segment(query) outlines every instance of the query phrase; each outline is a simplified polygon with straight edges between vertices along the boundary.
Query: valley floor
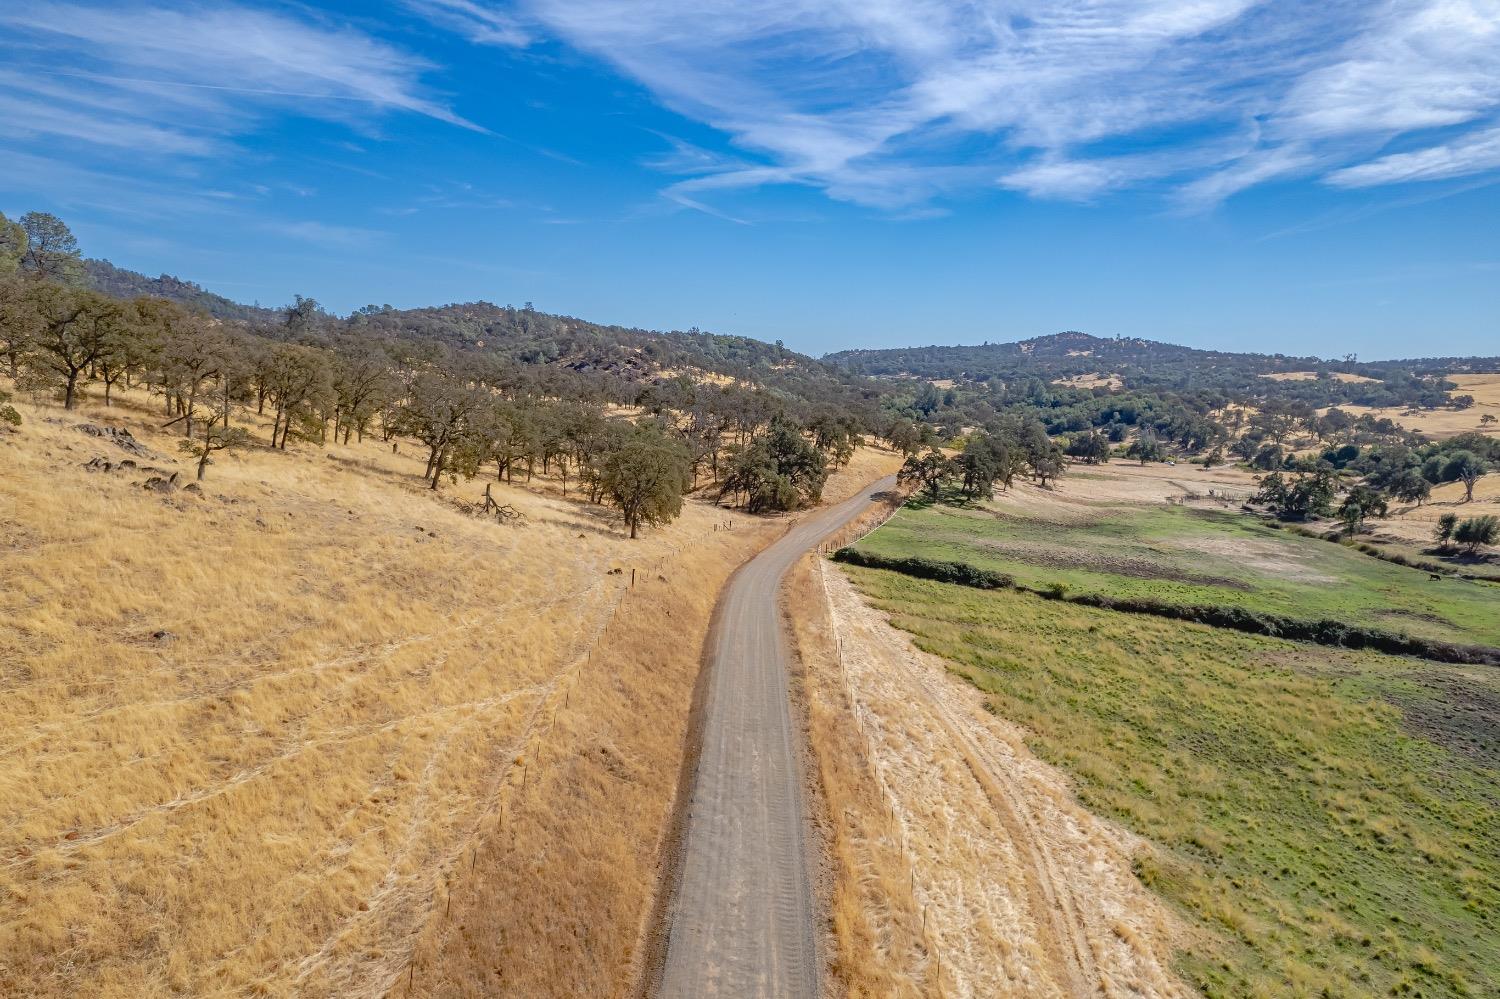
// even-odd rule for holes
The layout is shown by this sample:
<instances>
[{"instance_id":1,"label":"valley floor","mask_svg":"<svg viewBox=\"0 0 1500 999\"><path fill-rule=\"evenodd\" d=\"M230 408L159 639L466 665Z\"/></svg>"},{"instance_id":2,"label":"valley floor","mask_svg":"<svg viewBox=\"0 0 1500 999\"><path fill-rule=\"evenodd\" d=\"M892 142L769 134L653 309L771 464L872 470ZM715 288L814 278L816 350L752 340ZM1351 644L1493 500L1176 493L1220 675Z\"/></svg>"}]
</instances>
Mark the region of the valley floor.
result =
<instances>
[{"instance_id":1,"label":"valley floor","mask_svg":"<svg viewBox=\"0 0 1500 999\"><path fill-rule=\"evenodd\" d=\"M1008 589L981 591L881 570L813 563L790 600L805 614L823 593L824 620L799 629L811 737L823 785L841 981L851 996L1056 994L1259 996L1489 995L1500 974L1493 919L1499 909L1500 687L1492 669L1321 646L1071 603ZM1324 541L1268 531L1275 556L1180 564L1181 534L1265 530L1222 520L1234 505L1185 497L1178 469L1109 466L1066 477L1057 491L1024 486L983 505L903 510L858 547L1004 568L1038 589L1061 577L1107 594L1148 585L1165 594L1192 570L1195 600L1265 595L1297 572L1323 574L1327 606L1366 607L1370 594L1435 600L1431 608L1490 636L1500 590L1393 565ZM1491 618L1467 613L1476 602L1488 605Z\"/></svg>"}]
</instances>

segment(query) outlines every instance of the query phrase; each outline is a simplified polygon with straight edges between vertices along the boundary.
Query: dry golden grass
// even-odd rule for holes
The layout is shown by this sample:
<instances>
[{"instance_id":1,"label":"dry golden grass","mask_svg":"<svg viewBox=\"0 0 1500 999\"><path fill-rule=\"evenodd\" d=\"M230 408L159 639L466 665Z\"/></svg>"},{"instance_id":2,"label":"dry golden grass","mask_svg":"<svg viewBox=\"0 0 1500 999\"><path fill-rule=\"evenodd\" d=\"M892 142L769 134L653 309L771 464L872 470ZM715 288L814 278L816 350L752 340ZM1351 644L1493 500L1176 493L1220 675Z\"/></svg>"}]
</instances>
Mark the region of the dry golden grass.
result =
<instances>
[{"instance_id":1,"label":"dry golden grass","mask_svg":"<svg viewBox=\"0 0 1500 999\"><path fill-rule=\"evenodd\" d=\"M1406 410L1399 407L1375 408L1350 405L1339 407L1354 416L1368 414L1378 418L1388 418L1405 428L1431 437L1440 439L1472 432L1482 432L1492 436L1500 436L1500 374L1455 374L1446 377L1457 385L1454 395L1472 395L1475 401L1474 405L1466 409L1419 410L1408 415ZM1496 416L1497 422L1486 424L1480 422L1485 415Z\"/></svg>"},{"instance_id":2,"label":"dry golden grass","mask_svg":"<svg viewBox=\"0 0 1500 999\"><path fill-rule=\"evenodd\" d=\"M717 594L734 566L775 532L774 524L736 522L736 530L678 537L687 546L641 573L592 655L547 701L538 730L517 753L519 763L497 804L446 877L422 929L408 973L412 995L620 996L634 991L653 892L659 878L664 833L675 794L701 649Z\"/></svg>"},{"instance_id":3,"label":"dry golden grass","mask_svg":"<svg viewBox=\"0 0 1500 999\"><path fill-rule=\"evenodd\" d=\"M1370 528L1380 534L1385 534L1422 546L1434 544L1434 530L1438 519L1445 514L1454 513L1461 519L1488 514L1500 514L1500 473L1491 473L1479 479L1475 485L1472 501L1466 502L1464 486L1458 482L1445 483L1434 487L1429 501L1420 506L1404 504L1392 506L1389 517L1367 522Z\"/></svg>"},{"instance_id":4,"label":"dry golden grass","mask_svg":"<svg viewBox=\"0 0 1500 999\"><path fill-rule=\"evenodd\" d=\"M904 462L902 456L898 453L883 447L874 445L858 448L847 465L832 472L825 485L822 496L823 505L832 505L851 497L871 482L896 473Z\"/></svg>"},{"instance_id":5,"label":"dry golden grass","mask_svg":"<svg viewBox=\"0 0 1500 999\"><path fill-rule=\"evenodd\" d=\"M1103 375L1095 373L1087 373L1054 380L1053 384L1086 389L1102 387L1112 389L1118 389L1123 387L1123 382L1118 376L1113 374Z\"/></svg>"},{"instance_id":6,"label":"dry golden grass","mask_svg":"<svg viewBox=\"0 0 1500 999\"><path fill-rule=\"evenodd\" d=\"M1101 465L1074 464L1055 485L1044 489L1021 478L1010 489L996 492L994 502L997 508L1022 516L1060 523L1091 522L1109 515L1109 510L1122 504L1137 506L1156 506L1173 501L1213 507L1235 506L1257 489L1256 475L1228 464L1207 469L1200 465L1151 463L1144 466L1132 461L1117 459ZM990 516L974 509L973 516Z\"/></svg>"},{"instance_id":7,"label":"dry golden grass","mask_svg":"<svg viewBox=\"0 0 1500 999\"><path fill-rule=\"evenodd\" d=\"M1173 952L1185 937L1177 919L1137 881L1131 859L1147 848L1140 840L1087 812L1075 799L1070 781L1031 754L1021 729L987 713L981 694L949 676L944 662L919 651L863 601L843 575L825 562L798 576L792 596L804 620L798 630L812 706L811 743L823 772L835 882L833 913L840 979L853 995L1118 995L1185 996L1192 993L1171 971Z\"/></svg>"},{"instance_id":8,"label":"dry golden grass","mask_svg":"<svg viewBox=\"0 0 1500 999\"><path fill-rule=\"evenodd\" d=\"M930 956L923 941L920 908L915 899L912 866L902 847L901 835L874 774L866 742L854 720L856 708L840 676L839 653L815 559L810 557L793 568L783 593L788 604L799 609L790 617L797 664L794 684L802 704L816 782L815 811L829 880L827 901L833 932L832 973L838 991L854 999L919 996L931 993Z\"/></svg>"},{"instance_id":9,"label":"dry golden grass","mask_svg":"<svg viewBox=\"0 0 1500 999\"><path fill-rule=\"evenodd\" d=\"M1267 379L1277 381L1309 381L1316 380L1318 373L1311 371L1296 371L1292 372L1279 372L1264 374L1260 376ZM1377 381L1377 379L1355 374L1342 372L1333 372L1332 377L1338 381L1348 383L1369 383Z\"/></svg>"},{"instance_id":10,"label":"dry golden grass","mask_svg":"<svg viewBox=\"0 0 1500 999\"><path fill-rule=\"evenodd\" d=\"M25 425L0 443L0 681L7 700L0 735L0 994L122 996L219 993L379 995L407 984L483 992L503 981L531 995L605 994L626 981L674 783L700 639L721 579L780 527L690 501L678 523L631 543L604 512L517 487L497 491L529 516L523 527L472 520L417 485L421 461L377 443L220 457L199 495L141 490L142 473L86 472L83 461L129 456L72 428L83 420L125 426L161 456L143 463L190 472L144 398L75 412L21 403ZM474 498L481 482L444 488Z\"/></svg>"}]
</instances>

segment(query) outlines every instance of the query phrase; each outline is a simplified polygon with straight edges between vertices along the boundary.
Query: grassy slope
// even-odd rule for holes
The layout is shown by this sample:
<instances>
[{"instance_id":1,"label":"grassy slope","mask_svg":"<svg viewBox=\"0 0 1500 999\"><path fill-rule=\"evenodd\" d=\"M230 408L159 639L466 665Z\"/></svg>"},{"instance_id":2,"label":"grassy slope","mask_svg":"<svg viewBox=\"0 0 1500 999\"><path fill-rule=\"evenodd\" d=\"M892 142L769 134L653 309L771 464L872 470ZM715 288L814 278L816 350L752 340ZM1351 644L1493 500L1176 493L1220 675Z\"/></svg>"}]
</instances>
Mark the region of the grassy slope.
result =
<instances>
[{"instance_id":1,"label":"grassy slope","mask_svg":"<svg viewBox=\"0 0 1500 999\"><path fill-rule=\"evenodd\" d=\"M1347 653L1047 601L1014 592L983 593L872 570L849 570L862 590L901 627L990 695L994 711L1030 728L1033 749L1077 776L1083 802L1146 836L1160 847L1139 862L1141 878L1193 915L1203 934L1182 960L1183 971L1209 995L1484 995L1500 977L1500 851L1500 785L1493 731L1500 687L1492 671L1458 669L1379 655ZM1453 749L1413 734L1417 719L1428 719L1430 732Z\"/></svg>"},{"instance_id":2,"label":"grassy slope","mask_svg":"<svg viewBox=\"0 0 1500 999\"><path fill-rule=\"evenodd\" d=\"M517 995L612 994L626 989L639 924L653 888L656 843L675 787L700 642L717 589L730 570L780 528L693 499L678 522L628 542L614 513L557 498L555 482L497 489L528 515L526 524L505 527L460 515L444 497L476 497L484 482L445 483L438 497L418 485L423 459L407 441L396 455L381 442L220 455L200 494L159 495L139 488L144 472L88 472L84 461L129 455L71 427L85 421L129 427L158 457L138 460L192 474L155 407L133 392L120 405L69 412L20 402L26 424L0 436L0 775L0 995L362 994L383 992L418 960L417 980L483 993L501 962ZM459 914L474 950L446 938ZM661 622L669 618L677 641L661 649ZM263 441L265 422L237 413Z\"/></svg>"},{"instance_id":3,"label":"grassy slope","mask_svg":"<svg viewBox=\"0 0 1500 999\"><path fill-rule=\"evenodd\" d=\"M918 554L967 562L1003 571L1034 587L1062 581L1073 591L1152 598L1185 604L1229 605L1300 618L1328 618L1449 641L1500 646L1500 588L1453 579L1430 581L1425 572L1377 560L1349 549L1271 529L1243 516L1177 507L1112 509L1092 523L1056 523L984 511L938 507L904 509L887 527L861 545L869 550L888 555Z\"/></svg>"}]
</instances>

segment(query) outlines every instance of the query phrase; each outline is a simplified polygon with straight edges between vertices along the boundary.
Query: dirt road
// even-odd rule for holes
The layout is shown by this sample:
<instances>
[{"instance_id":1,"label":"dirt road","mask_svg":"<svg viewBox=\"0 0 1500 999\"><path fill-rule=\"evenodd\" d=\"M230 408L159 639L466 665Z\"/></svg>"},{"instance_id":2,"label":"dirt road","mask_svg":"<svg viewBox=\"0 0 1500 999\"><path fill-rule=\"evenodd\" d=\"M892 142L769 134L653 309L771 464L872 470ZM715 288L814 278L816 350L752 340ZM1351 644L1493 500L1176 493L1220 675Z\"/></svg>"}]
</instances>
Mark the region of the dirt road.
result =
<instances>
[{"instance_id":1,"label":"dirt road","mask_svg":"<svg viewBox=\"0 0 1500 999\"><path fill-rule=\"evenodd\" d=\"M894 478L885 478L838 505L805 517L777 542L743 567L726 589L719 607L702 726L702 747L696 771L675 892L668 906L668 936L658 993L664 997L734 996L812 997L820 991L815 905L808 869L808 839L801 778L788 695L787 647L779 619L778 593L783 577L799 556L866 508L874 494L893 488Z\"/></svg>"}]
</instances>

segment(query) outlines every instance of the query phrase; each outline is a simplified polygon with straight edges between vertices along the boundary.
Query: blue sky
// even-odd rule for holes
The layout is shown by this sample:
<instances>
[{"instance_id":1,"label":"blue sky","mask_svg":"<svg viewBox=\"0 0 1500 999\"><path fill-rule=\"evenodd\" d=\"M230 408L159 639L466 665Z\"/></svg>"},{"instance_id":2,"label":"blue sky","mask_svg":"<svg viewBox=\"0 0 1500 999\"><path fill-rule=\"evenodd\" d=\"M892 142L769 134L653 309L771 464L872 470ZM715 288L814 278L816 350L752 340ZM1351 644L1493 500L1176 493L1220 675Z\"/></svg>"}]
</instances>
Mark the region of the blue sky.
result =
<instances>
[{"instance_id":1,"label":"blue sky","mask_svg":"<svg viewBox=\"0 0 1500 999\"><path fill-rule=\"evenodd\" d=\"M276 305L305 293L342 312L371 302L407 306L484 298L629 325L741 332L816 353L846 347L1010 340L1069 328L1233 349L1382 357L1500 350L1500 0L1268 2L1237 0L407 0L349 5L0 2L0 211L52 210L71 222L87 252L148 273L171 272L238 299Z\"/></svg>"}]
</instances>

